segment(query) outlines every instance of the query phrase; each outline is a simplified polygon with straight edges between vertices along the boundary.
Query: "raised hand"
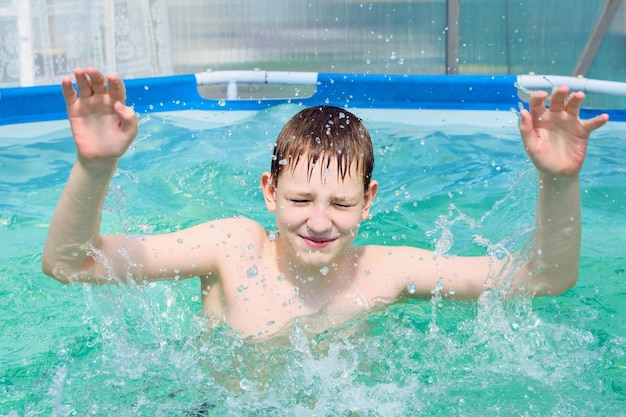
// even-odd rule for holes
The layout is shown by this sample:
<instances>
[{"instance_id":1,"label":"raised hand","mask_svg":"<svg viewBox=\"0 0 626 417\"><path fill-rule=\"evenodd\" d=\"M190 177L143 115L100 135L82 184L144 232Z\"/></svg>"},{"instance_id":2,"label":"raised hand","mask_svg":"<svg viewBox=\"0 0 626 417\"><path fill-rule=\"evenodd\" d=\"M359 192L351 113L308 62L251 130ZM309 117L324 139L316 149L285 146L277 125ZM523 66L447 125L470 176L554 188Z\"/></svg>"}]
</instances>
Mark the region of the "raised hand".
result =
<instances>
[{"instance_id":1,"label":"raised hand","mask_svg":"<svg viewBox=\"0 0 626 417\"><path fill-rule=\"evenodd\" d=\"M108 160L115 161L124 154L136 136L138 129L138 123L133 109L125 105L126 94L123 82L116 76L110 75L106 78L98 71L93 68L82 69L78 68L74 72L76 80L77 91L73 89L71 77L65 77L62 81L62 91L66 103L67 111L79 157L83 162Z\"/></svg>"},{"instance_id":2,"label":"raised hand","mask_svg":"<svg viewBox=\"0 0 626 417\"><path fill-rule=\"evenodd\" d=\"M566 177L577 176L582 166L586 153L589 135L594 130L605 124L608 120L608 115L603 114L588 120L583 121L579 119L579 113L582 102L585 96L583 92L575 92L568 96L569 90L568 86L561 86L553 91L549 108L544 105L549 94L543 91L533 92L530 99L530 111L522 110L519 128L526 151L536 168L543 173L557 177Z\"/></svg>"}]
</instances>

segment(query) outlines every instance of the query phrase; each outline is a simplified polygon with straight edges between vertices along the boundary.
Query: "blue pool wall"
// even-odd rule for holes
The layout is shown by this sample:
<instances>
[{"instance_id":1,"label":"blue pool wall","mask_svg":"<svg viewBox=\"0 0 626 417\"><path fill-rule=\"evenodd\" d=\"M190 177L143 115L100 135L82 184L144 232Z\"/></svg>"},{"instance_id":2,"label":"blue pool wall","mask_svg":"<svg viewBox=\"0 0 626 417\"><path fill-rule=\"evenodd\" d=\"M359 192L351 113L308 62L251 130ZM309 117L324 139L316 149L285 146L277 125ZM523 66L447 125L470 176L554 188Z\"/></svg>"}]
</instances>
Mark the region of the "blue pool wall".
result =
<instances>
[{"instance_id":1,"label":"blue pool wall","mask_svg":"<svg viewBox=\"0 0 626 417\"><path fill-rule=\"evenodd\" d=\"M516 84L517 76L459 75L399 75L318 73L316 92L308 97L261 99L246 99L228 100L203 98L199 93L195 74L125 80L127 92L127 104L133 106L137 113L186 110L259 110L275 105L289 102L309 106L323 104L354 108L411 109L470 110L492 110L507 111L518 108L521 101ZM46 85L46 86L8 88L0 89L0 125L66 119L66 112L60 85ZM584 119L602 113L609 113L611 121L626 121L626 109L598 109L582 108L580 117Z\"/></svg>"}]
</instances>

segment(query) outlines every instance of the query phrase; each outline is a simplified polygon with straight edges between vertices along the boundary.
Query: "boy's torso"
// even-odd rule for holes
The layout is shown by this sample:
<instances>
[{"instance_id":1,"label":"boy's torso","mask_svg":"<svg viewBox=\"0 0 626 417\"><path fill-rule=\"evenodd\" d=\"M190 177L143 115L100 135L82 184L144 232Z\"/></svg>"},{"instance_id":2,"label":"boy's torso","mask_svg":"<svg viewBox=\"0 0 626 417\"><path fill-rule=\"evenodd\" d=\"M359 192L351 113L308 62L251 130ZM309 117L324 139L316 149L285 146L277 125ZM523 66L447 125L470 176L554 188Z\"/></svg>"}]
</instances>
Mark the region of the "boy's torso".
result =
<instances>
[{"instance_id":1,"label":"boy's torso","mask_svg":"<svg viewBox=\"0 0 626 417\"><path fill-rule=\"evenodd\" d=\"M277 243L264 234L257 234L256 241L242 239L235 250L225 255L218 274L201 277L203 314L226 322L235 329L248 336L261 336L274 333L296 320L314 332L345 322L370 308L373 304L392 301L399 292L384 285L385 275L381 270L380 262L370 262L376 259L377 247L350 247L345 256L351 263L338 268L339 272L324 277L306 278L294 277L279 268L273 246Z\"/></svg>"}]
</instances>

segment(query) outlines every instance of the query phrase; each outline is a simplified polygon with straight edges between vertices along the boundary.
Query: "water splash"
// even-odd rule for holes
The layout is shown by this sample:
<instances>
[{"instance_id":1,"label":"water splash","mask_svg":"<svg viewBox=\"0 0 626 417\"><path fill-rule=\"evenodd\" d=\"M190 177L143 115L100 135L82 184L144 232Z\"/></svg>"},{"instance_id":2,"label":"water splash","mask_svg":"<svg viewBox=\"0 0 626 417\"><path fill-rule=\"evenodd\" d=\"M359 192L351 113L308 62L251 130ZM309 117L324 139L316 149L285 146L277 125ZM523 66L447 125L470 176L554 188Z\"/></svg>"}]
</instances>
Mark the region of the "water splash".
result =
<instances>
[{"instance_id":1,"label":"water splash","mask_svg":"<svg viewBox=\"0 0 626 417\"><path fill-rule=\"evenodd\" d=\"M59 417L68 416L72 414L74 410L71 406L63 404L63 389L67 376L67 369L63 367L57 369L52 381L53 383L48 392L52 399L52 410L51 417Z\"/></svg>"}]
</instances>

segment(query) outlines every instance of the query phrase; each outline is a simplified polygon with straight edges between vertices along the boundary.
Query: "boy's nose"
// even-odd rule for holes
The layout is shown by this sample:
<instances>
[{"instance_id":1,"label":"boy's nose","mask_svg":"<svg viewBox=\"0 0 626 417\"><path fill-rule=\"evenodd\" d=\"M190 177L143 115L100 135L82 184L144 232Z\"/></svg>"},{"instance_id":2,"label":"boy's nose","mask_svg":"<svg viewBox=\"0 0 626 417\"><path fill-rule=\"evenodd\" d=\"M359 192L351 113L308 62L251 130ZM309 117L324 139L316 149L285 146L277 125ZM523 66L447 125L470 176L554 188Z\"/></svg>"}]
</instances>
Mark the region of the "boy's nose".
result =
<instances>
[{"instance_id":1,"label":"boy's nose","mask_svg":"<svg viewBox=\"0 0 626 417\"><path fill-rule=\"evenodd\" d=\"M332 223L330 219L329 212L329 206L326 204L314 204L312 208L310 215L307 222L307 227L314 233L318 234L322 234L328 231L332 228Z\"/></svg>"}]
</instances>

